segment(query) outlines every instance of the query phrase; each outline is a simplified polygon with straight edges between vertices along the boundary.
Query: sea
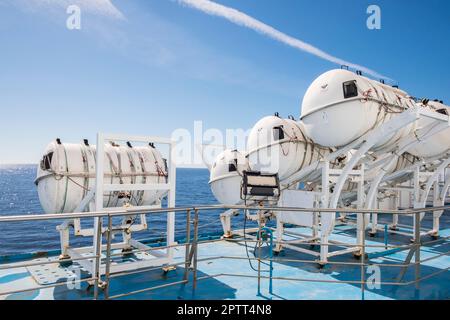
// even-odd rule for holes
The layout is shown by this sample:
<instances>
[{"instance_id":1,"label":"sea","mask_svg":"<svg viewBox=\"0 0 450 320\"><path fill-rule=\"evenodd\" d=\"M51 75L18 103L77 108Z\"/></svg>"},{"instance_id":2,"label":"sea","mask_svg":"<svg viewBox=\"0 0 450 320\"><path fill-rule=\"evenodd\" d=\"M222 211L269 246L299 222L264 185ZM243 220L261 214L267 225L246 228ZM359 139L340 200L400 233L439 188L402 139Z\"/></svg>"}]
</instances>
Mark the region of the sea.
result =
<instances>
[{"instance_id":1,"label":"sea","mask_svg":"<svg viewBox=\"0 0 450 320\"><path fill-rule=\"evenodd\" d=\"M39 200L37 189L34 183L37 171L37 165L9 165L0 167L0 216L11 215L28 215L44 213ZM59 233L56 228L63 221L56 220L52 221L10 222L0 222L0 256L37 252L43 252L59 249ZM179 207L218 204L213 195L208 184L210 172L206 169L198 169L178 168L177 173L176 206ZM152 214L147 217L149 230L135 233L136 239L164 239L166 228L166 214ZM199 234L204 235L220 234L222 230L220 219L220 214L224 210L200 211L199 228ZM186 212L176 214L176 238L184 239L186 232ZM71 245L75 247L88 245L92 244L92 238L75 237L71 234ZM243 223L243 216L234 218L233 228L242 227ZM81 223L85 227L92 226L93 219L86 219ZM114 221L115 224L121 221Z\"/></svg>"}]
</instances>

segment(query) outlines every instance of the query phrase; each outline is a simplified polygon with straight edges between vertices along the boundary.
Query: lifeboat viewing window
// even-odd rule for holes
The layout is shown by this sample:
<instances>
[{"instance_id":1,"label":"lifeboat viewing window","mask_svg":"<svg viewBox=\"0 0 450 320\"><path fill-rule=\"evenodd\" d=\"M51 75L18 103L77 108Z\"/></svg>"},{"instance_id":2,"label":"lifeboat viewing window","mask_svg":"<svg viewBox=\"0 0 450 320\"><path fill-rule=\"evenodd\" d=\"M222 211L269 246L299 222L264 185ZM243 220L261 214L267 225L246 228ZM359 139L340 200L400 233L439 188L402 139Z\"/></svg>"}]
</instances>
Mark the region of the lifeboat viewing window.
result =
<instances>
[{"instance_id":1,"label":"lifeboat viewing window","mask_svg":"<svg viewBox=\"0 0 450 320\"><path fill-rule=\"evenodd\" d=\"M235 172L237 171L237 167L236 163L230 163L229 166L228 170L230 171L228 172Z\"/></svg>"},{"instance_id":2,"label":"lifeboat viewing window","mask_svg":"<svg viewBox=\"0 0 450 320\"><path fill-rule=\"evenodd\" d=\"M285 137L284 133L283 126L278 126L280 127L275 127L273 128L274 136L274 140L283 140Z\"/></svg>"},{"instance_id":3,"label":"lifeboat viewing window","mask_svg":"<svg viewBox=\"0 0 450 320\"><path fill-rule=\"evenodd\" d=\"M52 152L44 156L42 160L40 165L42 170L50 170L51 168L51 164L53 156L54 153Z\"/></svg>"},{"instance_id":4,"label":"lifeboat viewing window","mask_svg":"<svg viewBox=\"0 0 450 320\"><path fill-rule=\"evenodd\" d=\"M345 99L358 96L358 92L355 79L352 81L344 82L343 85L344 97Z\"/></svg>"}]
</instances>

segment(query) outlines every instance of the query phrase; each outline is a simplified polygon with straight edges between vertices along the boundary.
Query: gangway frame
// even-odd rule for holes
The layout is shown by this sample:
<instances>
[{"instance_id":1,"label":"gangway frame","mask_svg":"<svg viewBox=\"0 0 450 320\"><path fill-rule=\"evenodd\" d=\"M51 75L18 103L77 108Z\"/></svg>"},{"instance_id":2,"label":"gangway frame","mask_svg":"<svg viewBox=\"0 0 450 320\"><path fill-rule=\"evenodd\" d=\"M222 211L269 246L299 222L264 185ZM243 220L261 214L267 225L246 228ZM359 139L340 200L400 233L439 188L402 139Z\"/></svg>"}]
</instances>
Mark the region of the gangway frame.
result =
<instances>
[{"instance_id":1,"label":"gangway frame","mask_svg":"<svg viewBox=\"0 0 450 320\"><path fill-rule=\"evenodd\" d=\"M162 201L149 206L137 206L110 208L103 208L103 195L108 192L123 191L147 191L154 190L167 191L167 207L171 208L175 207L176 193L176 165L174 157L175 140L153 136L136 136L98 133L97 138L95 187L90 190L77 208L76 212L82 212L86 210L97 212L114 212L126 210L130 212L131 217L138 211L139 224L124 225L108 230L108 226L103 227L103 218L99 217L94 218L93 228L82 228L80 218L69 219L56 228L60 231L61 243L61 263L68 259L77 259L80 265L95 277L99 277L107 272L114 273L158 266L164 267L172 264L175 241L175 212L167 212L166 235L167 248L163 250L152 250L146 245L132 238L132 233L148 229L146 216L142 211L162 208ZM167 163L168 167L168 179L166 183L149 184L104 184L104 163L105 157L104 146L107 141L122 142L151 143L169 146ZM106 271L106 265L101 263L101 259L86 260L82 257L90 254L101 256L106 247L102 242L103 235L108 232L114 233L121 232L123 237L123 242L111 244L111 249L121 250L125 253L134 249L147 251L145 259L123 263L111 264ZM69 241L70 235L69 230L73 226L75 236L93 237L93 247L71 248Z\"/></svg>"}]
</instances>

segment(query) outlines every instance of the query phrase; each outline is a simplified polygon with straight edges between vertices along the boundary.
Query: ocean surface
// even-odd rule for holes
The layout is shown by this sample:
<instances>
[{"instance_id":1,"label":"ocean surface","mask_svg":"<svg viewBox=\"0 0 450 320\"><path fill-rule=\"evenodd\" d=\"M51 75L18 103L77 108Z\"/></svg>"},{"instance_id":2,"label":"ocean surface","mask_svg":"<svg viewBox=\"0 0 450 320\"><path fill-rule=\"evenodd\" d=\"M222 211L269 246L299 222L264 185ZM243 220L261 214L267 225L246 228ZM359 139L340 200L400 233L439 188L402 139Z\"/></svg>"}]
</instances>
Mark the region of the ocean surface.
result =
<instances>
[{"instance_id":1,"label":"ocean surface","mask_svg":"<svg viewBox=\"0 0 450 320\"><path fill-rule=\"evenodd\" d=\"M13 166L0 166L0 215L18 215L39 214L43 213L34 181L37 169L36 165L15 165ZM55 227L63 221L40 221L13 223L0 223L0 255L10 255L20 253L38 252L50 250L59 249L59 234ZM179 207L195 205L217 204L208 184L209 174L208 169L177 169L177 184L176 205ZM221 232L222 228L219 217L221 210L200 212L199 233L204 234ZM165 214L148 216L149 231L140 232L136 234L136 239L164 237L166 218ZM176 235L182 239L185 234L185 212L176 215ZM89 244L93 241L88 238L75 237L71 236L71 244L75 247ZM234 219L233 227L242 226L243 220L242 215ZM82 222L83 227L92 225L92 218Z\"/></svg>"}]
</instances>

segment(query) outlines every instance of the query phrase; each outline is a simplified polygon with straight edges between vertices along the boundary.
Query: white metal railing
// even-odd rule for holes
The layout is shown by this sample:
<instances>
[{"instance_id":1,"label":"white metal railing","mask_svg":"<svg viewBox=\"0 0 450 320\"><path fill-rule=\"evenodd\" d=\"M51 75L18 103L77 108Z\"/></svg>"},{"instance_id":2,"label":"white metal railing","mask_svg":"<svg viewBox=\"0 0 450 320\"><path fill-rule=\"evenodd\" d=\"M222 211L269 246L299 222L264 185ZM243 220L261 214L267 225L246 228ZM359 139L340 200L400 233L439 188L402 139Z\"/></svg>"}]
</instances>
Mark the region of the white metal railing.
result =
<instances>
[{"instance_id":1,"label":"white metal railing","mask_svg":"<svg viewBox=\"0 0 450 320\"><path fill-rule=\"evenodd\" d=\"M421 242L421 213L445 210L450 210L450 206L444 206L414 209L394 210L355 209L343 208L335 209L313 208L267 207L238 205L234 206L214 205L165 208L157 208L146 211L129 209L111 212L106 211L85 213L0 216L0 223L60 220L79 218L102 218L107 219L106 238L106 256L104 260L106 271L103 279L98 271L89 278L76 280L70 283L93 282L94 290L93 299L99 299L99 289L103 289L103 295L105 299L115 299L167 287L188 283L191 271L194 290L198 281L223 276L230 276L254 278L258 278L258 291L262 279L275 280L286 280L302 282L343 283L357 284L361 285L362 298L364 298L365 284L365 268L370 265L377 265L381 267L396 267L401 269L396 281L379 283L381 284L402 286L415 284L418 289L420 281L436 276L449 270L450 266L444 267L431 275L421 276L421 264L425 262L450 254L447 251L432 257L421 260L420 252L422 246L435 243L439 241L446 241L450 237L445 237L425 243ZM199 241L199 229L200 211L222 210L264 211L281 212L285 211L294 212L340 212L350 214L362 215L364 219L366 213L408 215L414 215L415 219L414 227L414 243L399 245L373 245L367 244L363 235L362 244L346 244L340 243L339 246L360 247L361 251L361 258L359 262L345 262L327 261L331 265L354 266L361 266L361 277L360 281L324 280L301 278L293 278L261 275L261 263L286 262L310 263L317 264L316 260L289 259L272 256L268 258L261 257L261 249L255 258L219 255L205 258L198 258L198 245L220 240ZM124 253L112 253L112 234L114 230L112 219L115 217L136 214L151 215L173 213L179 214L186 213L186 232L185 243L179 244L169 244L157 248L141 249L136 249L128 253L133 253L180 247L185 247L185 261L169 265L173 267L184 265L185 270L183 280L111 296L109 294L109 284L113 278L146 271L161 269L162 266L110 274L111 259ZM224 273L198 277L198 262L203 261L218 260L221 259L247 259L258 262L258 275L248 275L236 273ZM388 250L409 251L404 263L395 264L373 263L366 259L366 248L380 247ZM65 259L64 262L76 262L80 260L96 259L98 267L102 262L102 237L97 237L95 244L98 254L77 258ZM0 264L0 270L61 263L56 259L56 261ZM258 237L251 239L241 238L225 240L235 242L255 242L261 248L264 227L259 227L248 231L257 233ZM67 285L68 281L54 284L4 292L0 292L0 296ZM415 277L413 281L401 282L406 271L411 265L415 270ZM297 245L310 245L333 246L333 243L302 242Z\"/></svg>"}]
</instances>

